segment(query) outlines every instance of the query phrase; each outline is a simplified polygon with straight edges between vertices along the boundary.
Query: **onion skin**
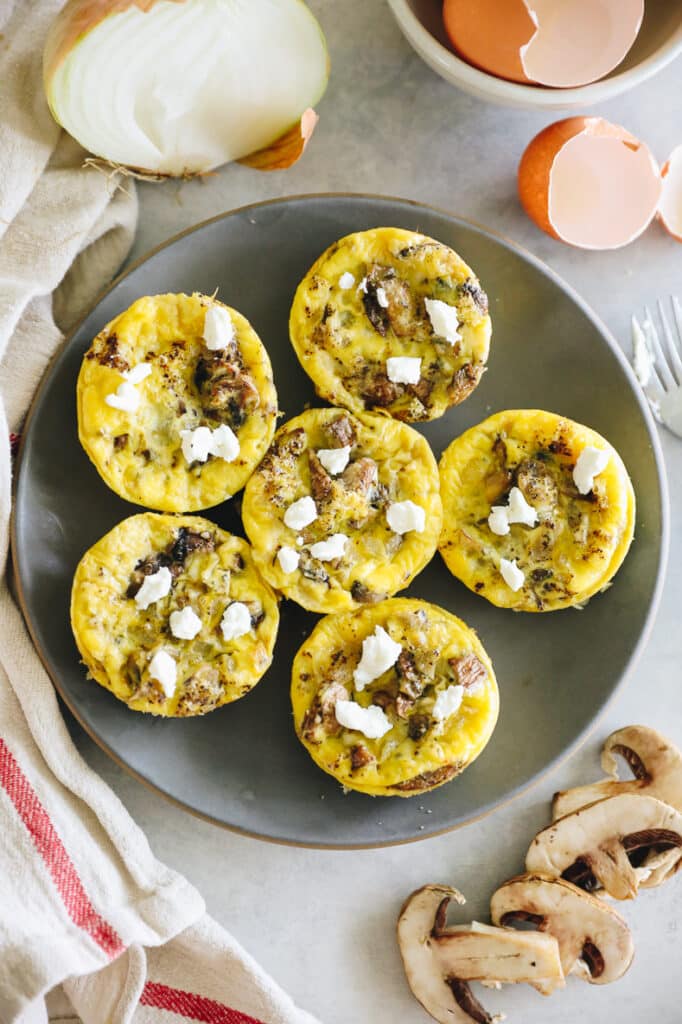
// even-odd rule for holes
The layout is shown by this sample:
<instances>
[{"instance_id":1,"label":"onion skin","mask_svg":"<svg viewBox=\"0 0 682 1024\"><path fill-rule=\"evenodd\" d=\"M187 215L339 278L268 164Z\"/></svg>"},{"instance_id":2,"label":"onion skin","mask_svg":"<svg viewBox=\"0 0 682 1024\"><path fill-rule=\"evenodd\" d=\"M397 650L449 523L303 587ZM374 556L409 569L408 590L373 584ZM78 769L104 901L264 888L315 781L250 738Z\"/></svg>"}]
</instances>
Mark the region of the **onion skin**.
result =
<instances>
[{"instance_id":1,"label":"onion skin","mask_svg":"<svg viewBox=\"0 0 682 1024\"><path fill-rule=\"evenodd\" d=\"M239 163L261 171L270 171L286 169L298 161L302 155L320 118L312 108L308 108L303 114L299 122L269 146L239 160Z\"/></svg>"},{"instance_id":2,"label":"onion skin","mask_svg":"<svg viewBox=\"0 0 682 1024\"><path fill-rule=\"evenodd\" d=\"M529 144L523 154L518 168L518 192L521 203L528 217L542 230L552 237L563 242L567 242L555 229L549 218L549 190L552 167L558 154L565 144L579 134L613 137L636 149L642 144L629 132L620 126L612 124L599 117L576 116L553 123L540 132Z\"/></svg>"}]
</instances>

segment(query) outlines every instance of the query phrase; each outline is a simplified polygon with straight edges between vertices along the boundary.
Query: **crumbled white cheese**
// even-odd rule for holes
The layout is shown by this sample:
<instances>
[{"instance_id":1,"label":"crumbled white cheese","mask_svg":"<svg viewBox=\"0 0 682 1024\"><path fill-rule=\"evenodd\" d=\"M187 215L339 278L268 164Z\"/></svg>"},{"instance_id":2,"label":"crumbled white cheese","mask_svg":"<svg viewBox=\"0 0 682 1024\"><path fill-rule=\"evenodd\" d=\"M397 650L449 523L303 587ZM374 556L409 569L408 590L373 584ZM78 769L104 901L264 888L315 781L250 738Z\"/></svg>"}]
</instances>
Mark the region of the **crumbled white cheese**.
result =
<instances>
[{"instance_id":1,"label":"crumbled white cheese","mask_svg":"<svg viewBox=\"0 0 682 1024\"><path fill-rule=\"evenodd\" d=\"M349 539L344 533L337 533L322 541L312 544L309 549L310 553L313 557L322 561L331 561L342 557Z\"/></svg>"},{"instance_id":2,"label":"crumbled white cheese","mask_svg":"<svg viewBox=\"0 0 682 1024\"><path fill-rule=\"evenodd\" d=\"M610 461L610 452L587 445L580 454L573 471L573 479L580 494L587 494L593 489L594 478L604 470Z\"/></svg>"},{"instance_id":3,"label":"crumbled white cheese","mask_svg":"<svg viewBox=\"0 0 682 1024\"><path fill-rule=\"evenodd\" d=\"M488 524L491 532L499 536L505 536L510 532L510 528L508 514L508 506L492 506L488 519Z\"/></svg>"},{"instance_id":4,"label":"crumbled white cheese","mask_svg":"<svg viewBox=\"0 0 682 1024\"><path fill-rule=\"evenodd\" d=\"M415 357L389 357L386 361L387 377L394 383L414 384L418 383L421 375L421 358Z\"/></svg>"},{"instance_id":5,"label":"crumbled white cheese","mask_svg":"<svg viewBox=\"0 0 682 1024\"><path fill-rule=\"evenodd\" d=\"M170 627L172 635L179 639L190 640L194 639L201 630L202 626L201 620L189 605L182 608L184 609L173 611L170 616Z\"/></svg>"},{"instance_id":6,"label":"crumbled white cheese","mask_svg":"<svg viewBox=\"0 0 682 1024\"><path fill-rule=\"evenodd\" d=\"M460 324L456 308L440 300L426 298L425 307L433 328L435 335L443 338L452 344L462 339L459 330Z\"/></svg>"},{"instance_id":7,"label":"crumbled white cheese","mask_svg":"<svg viewBox=\"0 0 682 1024\"><path fill-rule=\"evenodd\" d=\"M351 449L350 444L342 447L331 449L318 449L317 456L320 462L326 471L332 475L337 475L345 469L349 461Z\"/></svg>"},{"instance_id":8,"label":"crumbled white cheese","mask_svg":"<svg viewBox=\"0 0 682 1024\"><path fill-rule=\"evenodd\" d=\"M308 495L292 503L287 509L284 515L284 522L286 526L294 530L299 530L304 528L316 520L318 516L317 509L313 498Z\"/></svg>"},{"instance_id":9,"label":"crumbled white cheese","mask_svg":"<svg viewBox=\"0 0 682 1024\"><path fill-rule=\"evenodd\" d=\"M390 722L383 709L375 705L365 708L353 701L347 700L338 700L335 705L335 715L337 720L343 727L363 733L367 738L376 739L383 737L392 727Z\"/></svg>"},{"instance_id":10,"label":"crumbled white cheese","mask_svg":"<svg viewBox=\"0 0 682 1024\"><path fill-rule=\"evenodd\" d=\"M522 587L525 580L525 573L517 567L516 560L509 560L502 558L500 562L500 571L503 578L512 591L516 592Z\"/></svg>"},{"instance_id":11,"label":"crumbled white cheese","mask_svg":"<svg viewBox=\"0 0 682 1024\"><path fill-rule=\"evenodd\" d=\"M296 537L296 545L301 548L304 544L304 537L300 535Z\"/></svg>"},{"instance_id":12,"label":"crumbled white cheese","mask_svg":"<svg viewBox=\"0 0 682 1024\"><path fill-rule=\"evenodd\" d=\"M424 532L426 514L424 509L410 500L388 504L386 515L388 524L392 531L401 535L411 531L419 533Z\"/></svg>"},{"instance_id":13,"label":"crumbled white cheese","mask_svg":"<svg viewBox=\"0 0 682 1024\"><path fill-rule=\"evenodd\" d=\"M105 400L106 404L118 410L131 413L137 410L141 401L141 397L134 384L126 380L117 386L116 392L106 395Z\"/></svg>"},{"instance_id":14,"label":"crumbled white cheese","mask_svg":"<svg viewBox=\"0 0 682 1024\"><path fill-rule=\"evenodd\" d=\"M517 487L513 487L510 492L507 506L493 506L487 522L492 532L502 536L508 534L510 524L520 523L533 528L537 522L537 514L534 508L526 500L521 490Z\"/></svg>"},{"instance_id":15,"label":"crumbled white cheese","mask_svg":"<svg viewBox=\"0 0 682 1024\"><path fill-rule=\"evenodd\" d=\"M343 290L348 290L354 285L355 281L354 275L347 271L340 276L338 283L339 287Z\"/></svg>"},{"instance_id":16,"label":"crumbled white cheese","mask_svg":"<svg viewBox=\"0 0 682 1024\"><path fill-rule=\"evenodd\" d=\"M376 290L376 294L378 305L383 308L388 308L389 302L385 289L379 285Z\"/></svg>"},{"instance_id":17,"label":"crumbled white cheese","mask_svg":"<svg viewBox=\"0 0 682 1024\"><path fill-rule=\"evenodd\" d=\"M157 572L151 575L145 576L141 586L135 596L135 600L137 607L141 610L145 610L152 604L164 597L170 592L172 581L172 576L170 571L166 566L159 568Z\"/></svg>"},{"instance_id":18,"label":"crumbled white cheese","mask_svg":"<svg viewBox=\"0 0 682 1024\"><path fill-rule=\"evenodd\" d=\"M300 553L293 548L288 546L282 546L278 552L277 558L282 571L288 574L293 572L298 568L300 559Z\"/></svg>"},{"instance_id":19,"label":"crumbled white cheese","mask_svg":"<svg viewBox=\"0 0 682 1024\"><path fill-rule=\"evenodd\" d=\"M224 424L213 430L203 425L193 430L180 431L182 452L188 464L197 461L203 463L212 455L230 462L238 457L240 450L240 445L237 437L228 425Z\"/></svg>"},{"instance_id":20,"label":"crumbled white cheese","mask_svg":"<svg viewBox=\"0 0 682 1024\"><path fill-rule=\"evenodd\" d=\"M247 606L241 602L235 601L226 608L220 624L223 637L226 642L237 639L251 631L251 615Z\"/></svg>"},{"instance_id":21,"label":"crumbled white cheese","mask_svg":"<svg viewBox=\"0 0 682 1024\"><path fill-rule=\"evenodd\" d=\"M365 686L381 675L396 663L402 649L401 645L393 640L383 627L376 625L373 635L363 639L361 659L353 674L355 687L358 691L364 690Z\"/></svg>"},{"instance_id":22,"label":"crumbled white cheese","mask_svg":"<svg viewBox=\"0 0 682 1024\"><path fill-rule=\"evenodd\" d=\"M234 325L229 312L225 307L218 305L213 305L206 311L203 333L203 337L207 348L212 351L224 350L234 342Z\"/></svg>"},{"instance_id":23,"label":"crumbled white cheese","mask_svg":"<svg viewBox=\"0 0 682 1024\"><path fill-rule=\"evenodd\" d=\"M128 370L123 372L122 375L126 381L133 385L137 385L146 379L152 372L152 366L147 363L140 363Z\"/></svg>"},{"instance_id":24,"label":"crumbled white cheese","mask_svg":"<svg viewBox=\"0 0 682 1024\"><path fill-rule=\"evenodd\" d=\"M532 527L536 525L537 521L537 514L535 509L527 501L519 487L513 487L510 492L508 502L508 516L510 524L518 523Z\"/></svg>"},{"instance_id":25,"label":"crumbled white cheese","mask_svg":"<svg viewBox=\"0 0 682 1024\"><path fill-rule=\"evenodd\" d=\"M464 693L464 687L461 685L449 685L446 690L442 691L437 695L432 714L437 721L444 721L458 710L461 704Z\"/></svg>"},{"instance_id":26,"label":"crumbled white cheese","mask_svg":"<svg viewBox=\"0 0 682 1024\"><path fill-rule=\"evenodd\" d=\"M238 438L230 427L226 424L222 424L212 432L212 443L211 454L228 462L234 461L240 453L240 444Z\"/></svg>"},{"instance_id":27,"label":"crumbled white cheese","mask_svg":"<svg viewBox=\"0 0 682 1024\"><path fill-rule=\"evenodd\" d=\"M367 294L367 278L365 275L360 282L357 290Z\"/></svg>"},{"instance_id":28,"label":"crumbled white cheese","mask_svg":"<svg viewBox=\"0 0 682 1024\"><path fill-rule=\"evenodd\" d=\"M206 461L212 450L212 431L207 426L201 426L192 430L180 430L182 452L187 462L191 463L195 461L202 463Z\"/></svg>"},{"instance_id":29,"label":"crumbled white cheese","mask_svg":"<svg viewBox=\"0 0 682 1024\"><path fill-rule=\"evenodd\" d=\"M159 682L166 697L169 698L173 696L177 682L177 664L174 658L170 654L160 649L153 657L149 665L149 674L150 678Z\"/></svg>"}]
</instances>

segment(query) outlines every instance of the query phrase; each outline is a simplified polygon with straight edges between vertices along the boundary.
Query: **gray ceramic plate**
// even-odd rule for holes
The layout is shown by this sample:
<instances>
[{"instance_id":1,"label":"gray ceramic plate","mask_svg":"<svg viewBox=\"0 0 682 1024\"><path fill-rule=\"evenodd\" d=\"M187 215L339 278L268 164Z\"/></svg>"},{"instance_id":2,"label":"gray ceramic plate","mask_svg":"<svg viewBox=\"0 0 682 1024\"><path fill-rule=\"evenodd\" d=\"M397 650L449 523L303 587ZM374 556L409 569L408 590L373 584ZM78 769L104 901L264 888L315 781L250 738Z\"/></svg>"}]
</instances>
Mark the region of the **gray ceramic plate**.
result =
<instances>
[{"instance_id":1,"label":"gray ceramic plate","mask_svg":"<svg viewBox=\"0 0 682 1024\"><path fill-rule=\"evenodd\" d=\"M658 595L667 533L665 487L655 430L621 354L589 310L546 268L510 244L452 216L407 202L371 197L333 195L294 198L248 207L202 224L165 245L119 279L70 338L39 391L25 435L16 498L14 549L24 610L36 644L61 696L84 727L114 758L161 793L220 824L273 840L336 847L371 846L419 838L463 824L517 794L577 745L618 686L643 643ZM605 435L620 451L632 476L639 503L636 540L614 586L582 611L571 610L542 615L513 614L494 608L453 580L437 556L408 592L447 607L477 629L494 662L501 690L501 712L496 732L480 759L458 779L423 797L386 799L347 794L313 764L293 733L288 693L293 654L316 618L285 602L274 665L255 690L242 700L202 718L167 721L135 714L84 675L70 631L68 617L71 576L82 553L122 518L139 510L109 492L77 443L74 387L83 353L105 323L139 296L167 291L215 291L249 318L270 351L282 409L290 417L314 399L312 387L295 359L287 335L288 312L296 284L323 249L343 234L380 225L420 230L454 247L474 267L490 297L494 331L489 371L472 398L423 430L438 456L453 437L498 409L518 407L543 407L587 423ZM209 513L222 527L240 532L236 503L228 503Z\"/></svg>"}]
</instances>

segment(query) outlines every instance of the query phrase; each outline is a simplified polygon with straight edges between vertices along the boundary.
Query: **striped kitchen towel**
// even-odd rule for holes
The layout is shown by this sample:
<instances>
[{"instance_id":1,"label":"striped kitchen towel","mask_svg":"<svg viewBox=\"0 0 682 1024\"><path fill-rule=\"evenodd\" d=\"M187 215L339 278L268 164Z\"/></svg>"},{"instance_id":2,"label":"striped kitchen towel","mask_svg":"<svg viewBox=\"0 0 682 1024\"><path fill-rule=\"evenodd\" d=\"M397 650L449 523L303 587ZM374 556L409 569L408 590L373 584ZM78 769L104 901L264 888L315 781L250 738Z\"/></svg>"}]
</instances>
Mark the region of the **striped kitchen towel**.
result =
<instances>
[{"instance_id":1,"label":"striped kitchen towel","mask_svg":"<svg viewBox=\"0 0 682 1024\"><path fill-rule=\"evenodd\" d=\"M11 505L11 450L35 387L68 326L78 319L125 258L132 241L136 218L135 188L115 192L102 174L83 167L84 152L53 123L42 94L41 44L60 0L0 0L0 511L0 1024L44 1024L49 1020L81 1020L87 1024L159 1024L182 1020L227 1024L308 1024L312 1022L223 929L206 916L202 897L183 877L161 864L115 794L83 762L69 737L51 684L31 644L6 575Z\"/></svg>"}]
</instances>

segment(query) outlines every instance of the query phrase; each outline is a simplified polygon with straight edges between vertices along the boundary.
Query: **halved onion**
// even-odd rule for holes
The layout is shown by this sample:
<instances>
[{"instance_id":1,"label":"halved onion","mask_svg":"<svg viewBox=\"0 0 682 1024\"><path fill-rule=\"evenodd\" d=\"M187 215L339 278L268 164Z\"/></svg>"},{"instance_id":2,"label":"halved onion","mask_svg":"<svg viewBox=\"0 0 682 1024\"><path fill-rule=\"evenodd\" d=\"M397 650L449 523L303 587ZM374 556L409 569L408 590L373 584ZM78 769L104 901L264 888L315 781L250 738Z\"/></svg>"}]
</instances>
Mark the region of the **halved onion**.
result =
<instances>
[{"instance_id":1,"label":"halved onion","mask_svg":"<svg viewBox=\"0 0 682 1024\"><path fill-rule=\"evenodd\" d=\"M44 78L47 97L54 118L89 151L106 161L152 174L179 176L206 172L226 162L258 155L252 162L262 169L287 166L299 158L317 120L311 108L325 91L329 70L326 43L318 22L302 0L69 0L52 25L44 53Z\"/></svg>"},{"instance_id":2,"label":"halved onion","mask_svg":"<svg viewBox=\"0 0 682 1024\"><path fill-rule=\"evenodd\" d=\"M576 87L588 84L605 76L623 60L637 37L644 15L644 0L444 0L443 14L445 29L455 49L467 61L496 76L518 82L538 84L551 87Z\"/></svg>"},{"instance_id":3,"label":"halved onion","mask_svg":"<svg viewBox=\"0 0 682 1024\"><path fill-rule=\"evenodd\" d=\"M682 145L676 147L670 157L663 166L661 173L663 184L662 194L658 212L658 219L669 234L678 241L682 242Z\"/></svg>"},{"instance_id":4,"label":"halved onion","mask_svg":"<svg viewBox=\"0 0 682 1024\"><path fill-rule=\"evenodd\" d=\"M622 127L594 117L573 117L550 125L531 141L520 162L518 183L520 199L528 215L540 228L561 241L587 249L615 249L632 241L644 231L656 214L662 187L658 166L649 149Z\"/></svg>"}]
</instances>

